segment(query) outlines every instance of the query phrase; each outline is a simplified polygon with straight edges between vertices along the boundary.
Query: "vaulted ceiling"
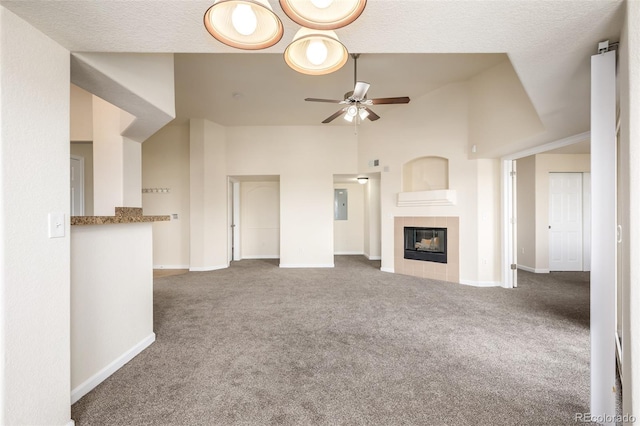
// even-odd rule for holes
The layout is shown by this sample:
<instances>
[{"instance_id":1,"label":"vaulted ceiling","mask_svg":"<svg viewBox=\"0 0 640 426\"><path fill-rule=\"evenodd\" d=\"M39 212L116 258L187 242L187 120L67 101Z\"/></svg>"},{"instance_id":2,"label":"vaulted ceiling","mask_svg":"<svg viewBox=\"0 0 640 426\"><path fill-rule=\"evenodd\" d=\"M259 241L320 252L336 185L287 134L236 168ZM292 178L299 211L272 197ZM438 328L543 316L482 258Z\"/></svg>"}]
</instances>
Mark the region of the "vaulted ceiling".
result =
<instances>
[{"instance_id":1,"label":"vaulted ceiling","mask_svg":"<svg viewBox=\"0 0 640 426\"><path fill-rule=\"evenodd\" d=\"M442 85L466 79L509 58L546 129L526 144L549 142L589 130L590 56L596 53L597 43L603 40L618 41L622 23L622 0L580 1L497 0L491 1L369 0L360 19L336 33L351 52L361 53L357 78L371 82L370 97L405 96L418 97ZM28 0L0 0L1 4L73 52L175 52L177 119L193 117L208 118L223 125L316 124L336 109L334 105L304 103L304 97L340 98L353 87L353 64L351 60L341 70L328 76L312 77L299 74L288 68L282 58L282 53L298 28L282 11L277 1L269 1L284 23L285 35L277 45L260 53L240 53L214 40L202 26L203 14L214 1L152 0L124 1L116 0L69 1ZM384 110L403 106L381 106L375 110L384 117Z\"/></svg>"}]
</instances>

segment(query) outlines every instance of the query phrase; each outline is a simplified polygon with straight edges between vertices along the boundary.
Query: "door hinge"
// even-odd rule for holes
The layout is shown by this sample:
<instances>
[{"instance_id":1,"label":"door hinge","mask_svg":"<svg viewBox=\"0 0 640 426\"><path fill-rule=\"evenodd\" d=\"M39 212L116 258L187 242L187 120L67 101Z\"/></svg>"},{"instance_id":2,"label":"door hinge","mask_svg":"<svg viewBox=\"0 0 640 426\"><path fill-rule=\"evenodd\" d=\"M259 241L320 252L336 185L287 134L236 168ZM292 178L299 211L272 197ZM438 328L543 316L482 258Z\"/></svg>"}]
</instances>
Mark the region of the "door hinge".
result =
<instances>
[{"instance_id":1,"label":"door hinge","mask_svg":"<svg viewBox=\"0 0 640 426\"><path fill-rule=\"evenodd\" d=\"M515 270L517 269L517 265L515 264L511 264L510 266L511 270Z\"/></svg>"},{"instance_id":2,"label":"door hinge","mask_svg":"<svg viewBox=\"0 0 640 426\"><path fill-rule=\"evenodd\" d=\"M511 171L510 174L511 178L512 177L516 176L516 171Z\"/></svg>"}]
</instances>

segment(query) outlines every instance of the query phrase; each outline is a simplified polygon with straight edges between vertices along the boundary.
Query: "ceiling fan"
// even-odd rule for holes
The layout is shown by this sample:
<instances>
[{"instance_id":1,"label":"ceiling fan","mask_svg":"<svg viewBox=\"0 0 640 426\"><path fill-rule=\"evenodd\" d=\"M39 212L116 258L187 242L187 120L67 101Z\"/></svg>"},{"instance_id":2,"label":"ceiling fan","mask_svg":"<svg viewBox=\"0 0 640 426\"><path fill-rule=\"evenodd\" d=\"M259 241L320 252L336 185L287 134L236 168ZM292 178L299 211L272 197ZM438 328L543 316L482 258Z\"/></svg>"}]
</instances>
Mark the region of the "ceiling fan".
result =
<instances>
[{"instance_id":1,"label":"ceiling fan","mask_svg":"<svg viewBox=\"0 0 640 426\"><path fill-rule=\"evenodd\" d=\"M367 99L366 94L371 84L363 81L357 81L357 60L360 54L350 54L354 61L354 90L344 94L344 100L337 100L313 98L306 98L305 101L335 103L347 105L321 122L323 123L329 123L341 115L345 115L345 119L351 123L355 119L357 124L358 119L363 120L367 118L372 121L378 120L380 117L368 107L372 105L389 104L406 104L410 102L410 97L395 97L387 98Z\"/></svg>"}]
</instances>

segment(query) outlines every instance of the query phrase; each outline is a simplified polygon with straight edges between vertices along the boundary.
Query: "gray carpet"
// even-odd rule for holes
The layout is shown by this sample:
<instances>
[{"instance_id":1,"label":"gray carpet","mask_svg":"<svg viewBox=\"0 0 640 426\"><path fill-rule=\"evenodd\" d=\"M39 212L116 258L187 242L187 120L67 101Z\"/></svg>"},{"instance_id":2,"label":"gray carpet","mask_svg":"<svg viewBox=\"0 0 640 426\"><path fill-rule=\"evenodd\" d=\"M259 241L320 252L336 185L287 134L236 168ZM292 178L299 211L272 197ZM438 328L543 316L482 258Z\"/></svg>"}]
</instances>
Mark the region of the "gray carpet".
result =
<instances>
[{"instance_id":1,"label":"gray carpet","mask_svg":"<svg viewBox=\"0 0 640 426\"><path fill-rule=\"evenodd\" d=\"M512 290L472 287L379 272L379 263L355 256L336 257L335 269L279 269L276 261L242 260L226 270L193 273L156 279L154 297L156 342L72 407L72 417L78 425L553 425L572 425L576 413L589 411L589 273L520 274L520 287Z\"/></svg>"}]
</instances>

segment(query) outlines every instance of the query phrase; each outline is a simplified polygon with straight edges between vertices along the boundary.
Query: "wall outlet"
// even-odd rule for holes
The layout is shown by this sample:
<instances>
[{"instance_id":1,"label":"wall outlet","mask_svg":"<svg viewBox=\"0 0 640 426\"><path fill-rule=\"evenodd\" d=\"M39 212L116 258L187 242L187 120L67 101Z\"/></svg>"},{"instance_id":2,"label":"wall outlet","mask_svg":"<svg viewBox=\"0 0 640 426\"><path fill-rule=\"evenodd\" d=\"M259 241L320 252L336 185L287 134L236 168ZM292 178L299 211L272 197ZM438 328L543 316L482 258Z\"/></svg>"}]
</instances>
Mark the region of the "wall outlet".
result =
<instances>
[{"instance_id":1,"label":"wall outlet","mask_svg":"<svg viewBox=\"0 0 640 426\"><path fill-rule=\"evenodd\" d=\"M524 254L525 253L525 249L523 248L521 248L521 254Z\"/></svg>"},{"instance_id":2,"label":"wall outlet","mask_svg":"<svg viewBox=\"0 0 640 426\"><path fill-rule=\"evenodd\" d=\"M173 220L177 220L178 218L178 214L176 213L172 214L171 215L171 219Z\"/></svg>"}]
</instances>

